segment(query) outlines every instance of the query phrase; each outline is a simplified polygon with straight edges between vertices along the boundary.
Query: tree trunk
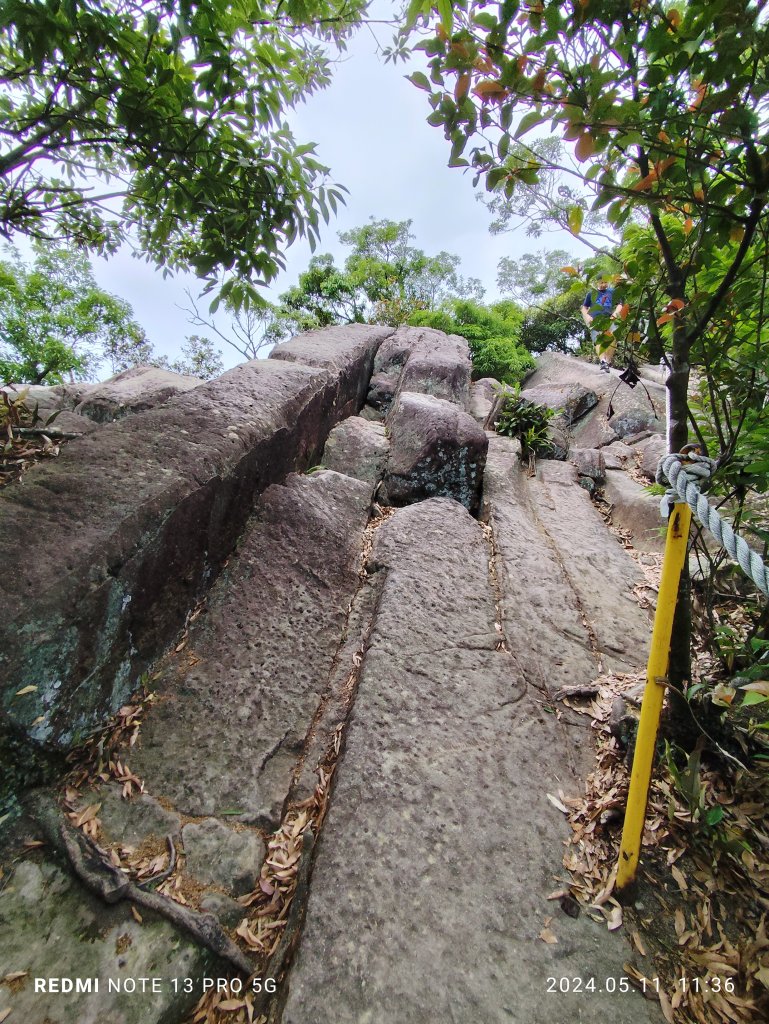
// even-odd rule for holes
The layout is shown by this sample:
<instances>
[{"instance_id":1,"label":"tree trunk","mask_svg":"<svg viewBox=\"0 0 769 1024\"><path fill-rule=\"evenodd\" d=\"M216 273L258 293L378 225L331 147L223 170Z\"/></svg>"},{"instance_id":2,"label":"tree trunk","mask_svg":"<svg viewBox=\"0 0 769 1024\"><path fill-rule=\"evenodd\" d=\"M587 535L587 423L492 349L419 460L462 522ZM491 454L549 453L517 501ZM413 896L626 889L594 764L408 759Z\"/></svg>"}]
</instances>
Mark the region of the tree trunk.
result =
<instances>
[{"instance_id":1,"label":"tree trunk","mask_svg":"<svg viewBox=\"0 0 769 1024\"><path fill-rule=\"evenodd\" d=\"M691 724L691 717L686 706L685 690L691 679L691 621L689 568L687 559L684 564L680 582L671 640L668 676L670 688L668 710L671 727L676 739L686 745L686 737ZM667 429L668 451L672 453L680 452L688 440L688 389L690 368L688 360L690 345L685 324L675 326L671 358L671 371L666 381L667 395Z\"/></svg>"}]
</instances>

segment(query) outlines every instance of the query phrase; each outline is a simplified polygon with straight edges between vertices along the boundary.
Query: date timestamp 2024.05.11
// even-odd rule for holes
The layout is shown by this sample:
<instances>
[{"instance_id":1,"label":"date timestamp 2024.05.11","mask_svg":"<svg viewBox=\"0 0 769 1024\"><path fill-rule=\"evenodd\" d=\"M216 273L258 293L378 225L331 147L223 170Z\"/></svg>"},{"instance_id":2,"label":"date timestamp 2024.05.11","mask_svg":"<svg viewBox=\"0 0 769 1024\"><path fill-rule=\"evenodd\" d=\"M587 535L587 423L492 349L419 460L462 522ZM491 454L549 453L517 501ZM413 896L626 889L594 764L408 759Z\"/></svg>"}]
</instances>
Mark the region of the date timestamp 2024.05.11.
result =
<instances>
[{"instance_id":1,"label":"date timestamp 2024.05.11","mask_svg":"<svg viewBox=\"0 0 769 1024\"><path fill-rule=\"evenodd\" d=\"M564 976L547 978L546 992L551 993L562 993L585 994L600 993L617 994L630 992L633 987L639 989L644 993L660 993L660 981L658 977L646 978L642 976L632 981L628 976L598 978L593 976L585 978ZM735 993L735 980L731 977L710 975L701 977L679 977L675 983L682 993L692 992Z\"/></svg>"}]
</instances>

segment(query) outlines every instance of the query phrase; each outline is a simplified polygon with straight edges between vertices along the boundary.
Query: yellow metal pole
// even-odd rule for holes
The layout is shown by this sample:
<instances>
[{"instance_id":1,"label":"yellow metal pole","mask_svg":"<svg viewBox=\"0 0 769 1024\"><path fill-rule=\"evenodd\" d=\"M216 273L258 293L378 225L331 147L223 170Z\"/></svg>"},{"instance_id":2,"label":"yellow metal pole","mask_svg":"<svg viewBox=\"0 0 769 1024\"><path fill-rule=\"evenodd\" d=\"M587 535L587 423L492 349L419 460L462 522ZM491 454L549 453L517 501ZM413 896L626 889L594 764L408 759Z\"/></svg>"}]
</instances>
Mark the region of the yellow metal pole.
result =
<instances>
[{"instance_id":1,"label":"yellow metal pole","mask_svg":"<svg viewBox=\"0 0 769 1024\"><path fill-rule=\"evenodd\" d=\"M635 880L640 853L657 732L666 686L673 622L681 573L686 555L692 511L686 503L676 503L669 517L660 584L647 667L647 675L635 748L614 892L619 896L629 891Z\"/></svg>"}]
</instances>

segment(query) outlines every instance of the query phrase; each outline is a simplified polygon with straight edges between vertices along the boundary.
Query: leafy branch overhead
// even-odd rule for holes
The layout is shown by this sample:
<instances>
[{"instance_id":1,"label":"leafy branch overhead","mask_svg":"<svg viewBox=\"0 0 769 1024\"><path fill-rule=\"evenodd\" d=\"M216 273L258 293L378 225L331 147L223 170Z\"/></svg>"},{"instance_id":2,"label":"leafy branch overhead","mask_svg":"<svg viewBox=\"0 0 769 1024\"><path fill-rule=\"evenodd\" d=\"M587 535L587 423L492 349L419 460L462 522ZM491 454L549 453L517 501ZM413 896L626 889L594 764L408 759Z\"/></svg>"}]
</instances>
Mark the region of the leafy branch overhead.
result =
<instances>
[{"instance_id":1,"label":"leafy branch overhead","mask_svg":"<svg viewBox=\"0 0 769 1024\"><path fill-rule=\"evenodd\" d=\"M696 0L680 7L639 0L621 5L592 0L489 4L473 0L451 3L411 0L404 29L389 55L406 56L409 43L426 57L429 74L417 70L409 79L429 95L429 124L442 128L451 148L449 164L472 170L490 192L511 200L522 190L546 205L553 193L541 184L555 171L576 200L560 214L573 234L582 237L587 210L601 213L615 230L646 222L653 236L657 259L654 269L629 261L624 270L634 283L627 326L630 331L641 314L649 319L654 340L670 354L670 445L678 451L688 437L686 391L691 350L721 311L766 221L769 186L769 28L762 4L741 0ZM700 277L720 254L726 254L720 278L703 287ZM562 148L549 152L536 132L556 138ZM662 308L651 309L651 295L658 299L666 296Z\"/></svg>"},{"instance_id":2,"label":"leafy branch overhead","mask_svg":"<svg viewBox=\"0 0 769 1024\"><path fill-rule=\"evenodd\" d=\"M329 47L342 47L365 5L362 0L252 0L232 5L203 0L196 5L150 0L131 5L102 0L87 5L46 3L41 0L1 0L0 5L0 80L4 86L0 107L0 234L20 233L39 239L61 238L99 252L112 252L130 233L147 259L160 266L189 268L213 282L219 272L233 273L223 292L246 297L249 278L272 279L283 266L281 249L300 235L316 242L321 218L327 220L342 199L342 189L327 184L327 169L315 158L313 144L297 145L284 119L285 111L330 81Z\"/></svg>"}]
</instances>

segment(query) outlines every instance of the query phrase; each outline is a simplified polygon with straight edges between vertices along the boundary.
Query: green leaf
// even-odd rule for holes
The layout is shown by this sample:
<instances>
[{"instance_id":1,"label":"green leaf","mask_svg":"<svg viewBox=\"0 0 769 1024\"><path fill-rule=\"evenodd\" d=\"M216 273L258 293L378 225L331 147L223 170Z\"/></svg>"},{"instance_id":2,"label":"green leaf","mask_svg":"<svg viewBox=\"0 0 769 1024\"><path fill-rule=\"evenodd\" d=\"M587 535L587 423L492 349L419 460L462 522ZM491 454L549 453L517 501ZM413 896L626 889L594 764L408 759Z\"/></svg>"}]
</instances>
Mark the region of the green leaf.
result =
<instances>
[{"instance_id":1,"label":"green leaf","mask_svg":"<svg viewBox=\"0 0 769 1024\"><path fill-rule=\"evenodd\" d=\"M532 128L543 123L545 119L538 110L534 110L525 115L517 125L514 136L517 140Z\"/></svg>"},{"instance_id":2,"label":"green leaf","mask_svg":"<svg viewBox=\"0 0 769 1024\"><path fill-rule=\"evenodd\" d=\"M405 78L418 88L429 93L433 91L429 80L424 73L417 71Z\"/></svg>"},{"instance_id":3,"label":"green leaf","mask_svg":"<svg viewBox=\"0 0 769 1024\"><path fill-rule=\"evenodd\" d=\"M721 806L717 806L709 809L705 815L705 822L710 826L716 825L723 820L725 812Z\"/></svg>"},{"instance_id":4,"label":"green leaf","mask_svg":"<svg viewBox=\"0 0 769 1024\"><path fill-rule=\"evenodd\" d=\"M453 30L453 5L452 0L436 0L436 5L442 26L449 37Z\"/></svg>"}]
</instances>

